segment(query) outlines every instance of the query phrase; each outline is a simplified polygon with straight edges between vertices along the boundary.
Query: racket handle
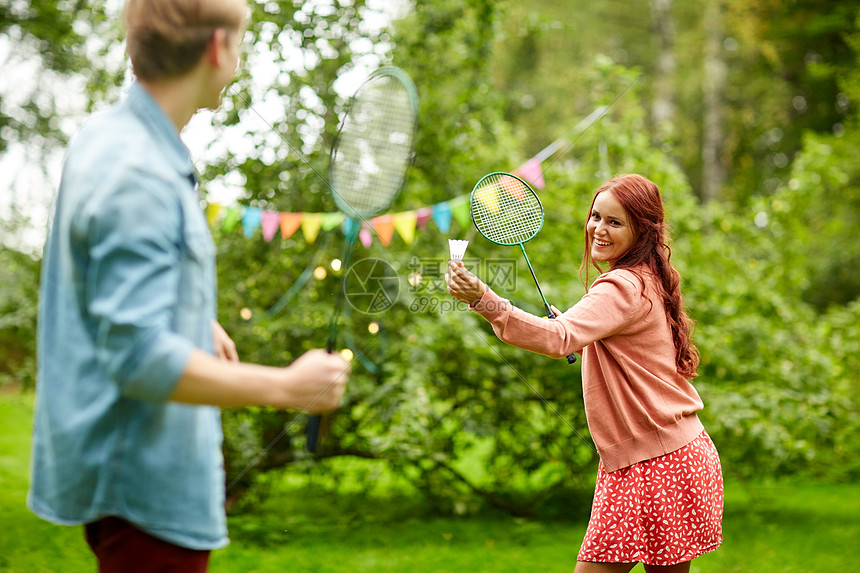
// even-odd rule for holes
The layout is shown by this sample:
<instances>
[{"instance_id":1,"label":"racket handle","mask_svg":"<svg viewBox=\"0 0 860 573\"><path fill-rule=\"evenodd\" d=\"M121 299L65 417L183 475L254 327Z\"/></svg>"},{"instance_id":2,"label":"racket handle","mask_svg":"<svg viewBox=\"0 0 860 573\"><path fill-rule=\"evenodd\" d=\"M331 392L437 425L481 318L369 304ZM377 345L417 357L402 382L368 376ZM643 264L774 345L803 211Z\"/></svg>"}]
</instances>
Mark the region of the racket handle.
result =
<instances>
[{"instance_id":1,"label":"racket handle","mask_svg":"<svg viewBox=\"0 0 860 573\"><path fill-rule=\"evenodd\" d=\"M316 453L319 443L319 437L322 419L321 415L316 414L309 417L306 427L306 450L311 453Z\"/></svg>"},{"instance_id":2,"label":"racket handle","mask_svg":"<svg viewBox=\"0 0 860 573\"><path fill-rule=\"evenodd\" d=\"M548 303L545 308L546 308L547 316L550 319L556 319L556 314L552 310ZM566 356L568 364L574 364L577 360L575 352L570 354Z\"/></svg>"},{"instance_id":3,"label":"racket handle","mask_svg":"<svg viewBox=\"0 0 860 573\"><path fill-rule=\"evenodd\" d=\"M316 453L320 440L320 434L322 423L322 415L316 414L309 417L306 427L306 450L311 453ZM333 353L335 337L331 335L327 341L326 350L329 354Z\"/></svg>"}]
</instances>

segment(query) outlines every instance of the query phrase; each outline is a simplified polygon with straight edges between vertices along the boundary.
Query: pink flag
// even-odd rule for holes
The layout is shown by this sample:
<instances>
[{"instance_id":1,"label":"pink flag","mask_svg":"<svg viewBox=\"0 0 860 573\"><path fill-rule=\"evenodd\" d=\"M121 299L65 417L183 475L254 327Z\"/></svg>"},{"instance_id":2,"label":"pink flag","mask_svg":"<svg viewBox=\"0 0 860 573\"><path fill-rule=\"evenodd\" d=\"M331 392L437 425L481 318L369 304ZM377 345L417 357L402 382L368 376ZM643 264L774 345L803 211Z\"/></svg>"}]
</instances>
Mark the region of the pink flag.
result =
<instances>
[{"instance_id":1,"label":"pink flag","mask_svg":"<svg viewBox=\"0 0 860 573\"><path fill-rule=\"evenodd\" d=\"M270 242L278 230L280 225L281 215L280 213L266 210L262 214L262 223L261 223L263 234L265 241Z\"/></svg>"},{"instance_id":2,"label":"pink flag","mask_svg":"<svg viewBox=\"0 0 860 573\"><path fill-rule=\"evenodd\" d=\"M432 216L433 212L432 207L423 207L416 210L416 221L418 229L422 230L426 227L427 223Z\"/></svg>"},{"instance_id":3,"label":"pink flag","mask_svg":"<svg viewBox=\"0 0 860 573\"><path fill-rule=\"evenodd\" d=\"M369 229L365 227L360 230L359 235L359 239L364 247L367 248L371 246L373 241L371 233Z\"/></svg>"},{"instance_id":4,"label":"pink flag","mask_svg":"<svg viewBox=\"0 0 860 573\"><path fill-rule=\"evenodd\" d=\"M539 189L543 189L545 185L540 161L534 158L530 159L514 171L513 174L518 176L527 182L533 185Z\"/></svg>"}]
</instances>

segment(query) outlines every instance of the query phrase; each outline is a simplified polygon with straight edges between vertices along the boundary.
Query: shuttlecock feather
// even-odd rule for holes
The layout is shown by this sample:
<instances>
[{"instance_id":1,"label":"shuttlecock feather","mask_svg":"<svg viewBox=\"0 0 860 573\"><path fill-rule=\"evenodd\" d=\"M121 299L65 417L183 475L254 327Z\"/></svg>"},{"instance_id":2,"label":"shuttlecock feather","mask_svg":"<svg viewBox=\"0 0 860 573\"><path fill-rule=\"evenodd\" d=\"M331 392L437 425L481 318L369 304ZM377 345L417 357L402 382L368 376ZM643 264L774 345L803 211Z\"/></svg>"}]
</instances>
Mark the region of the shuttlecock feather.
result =
<instances>
[{"instance_id":1,"label":"shuttlecock feather","mask_svg":"<svg viewBox=\"0 0 860 573\"><path fill-rule=\"evenodd\" d=\"M470 241L464 240L459 240L449 239L450 259L454 261L462 261L467 247Z\"/></svg>"}]
</instances>

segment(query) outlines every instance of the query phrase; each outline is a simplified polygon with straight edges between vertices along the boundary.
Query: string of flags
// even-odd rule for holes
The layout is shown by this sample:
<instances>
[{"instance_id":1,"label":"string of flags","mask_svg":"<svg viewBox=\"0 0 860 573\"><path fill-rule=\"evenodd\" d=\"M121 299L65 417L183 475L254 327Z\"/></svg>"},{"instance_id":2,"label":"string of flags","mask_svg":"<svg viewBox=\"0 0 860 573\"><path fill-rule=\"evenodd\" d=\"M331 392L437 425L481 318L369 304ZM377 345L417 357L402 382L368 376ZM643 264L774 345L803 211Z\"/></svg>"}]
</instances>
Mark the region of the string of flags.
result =
<instances>
[{"instance_id":1,"label":"string of flags","mask_svg":"<svg viewBox=\"0 0 860 573\"><path fill-rule=\"evenodd\" d=\"M210 203L205 210L209 226L213 227L220 221L223 232L230 232L240 224L246 238L251 238L261 228L263 240L271 242L278 233L284 239L291 238L299 229L307 243L314 243L321 232L329 231L349 224L343 212L280 212L249 206L226 206L219 203ZM386 247L390 245L395 232L408 244L412 244L418 231L426 229L431 219L441 233L447 234L453 220L465 228L471 224L469 193L445 201L413 210L380 215L362 222L358 237L365 249L372 244L374 234L378 237L380 243ZM556 141L512 172L539 189L543 189L545 185L540 162L549 155L547 151L557 149L560 144Z\"/></svg>"},{"instance_id":2,"label":"string of flags","mask_svg":"<svg viewBox=\"0 0 860 573\"><path fill-rule=\"evenodd\" d=\"M205 210L210 227L214 227L220 219L221 230L231 232L240 224L246 238L252 238L259 228L264 240L270 243L278 233L286 240L300 230L307 243L314 243L321 232L329 231L347 224L346 216L341 212L277 212L250 206L227 206L217 203L210 203ZM425 229L431 220L442 233L448 233L453 220L465 227L470 224L469 195L463 195L452 199L414 210L384 214L362 222L358 237L364 247L370 247L375 234L383 246L389 246L396 232L407 244L412 244L418 231Z\"/></svg>"}]
</instances>

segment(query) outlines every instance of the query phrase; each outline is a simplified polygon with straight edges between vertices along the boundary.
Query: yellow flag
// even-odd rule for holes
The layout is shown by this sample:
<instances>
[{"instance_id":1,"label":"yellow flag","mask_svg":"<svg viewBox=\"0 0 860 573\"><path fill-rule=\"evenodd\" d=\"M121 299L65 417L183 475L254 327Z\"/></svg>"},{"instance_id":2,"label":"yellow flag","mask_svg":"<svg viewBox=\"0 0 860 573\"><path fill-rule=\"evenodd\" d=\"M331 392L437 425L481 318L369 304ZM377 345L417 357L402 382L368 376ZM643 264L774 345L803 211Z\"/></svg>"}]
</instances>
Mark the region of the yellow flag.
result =
<instances>
[{"instance_id":1,"label":"yellow flag","mask_svg":"<svg viewBox=\"0 0 860 573\"><path fill-rule=\"evenodd\" d=\"M208 223L210 227L212 227L220 212L222 208L222 205L218 203L210 203L207 208L206 214Z\"/></svg>"},{"instance_id":2,"label":"yellow flag","mask_svg":"<svg viewBox=\"0 0 860 573\"><path fill-rule=\"evenodd\" d=\"M417 222L417 213L414 211L409 211L407 212L397 213L392 215L394 226L397 231L407 244L411 244L414 240Z\"/></svg>"},{"instance_id":3,"label":"yellow flag","mask_svg":"<svg viewBox=\"0 0 860 573\"><path fill-rule=\"evenodd\" d=\"M499 203L498 192L495 186L486 185L480 188L475 191L475 199L485 208L494 214L498 214L499 210Z\"/></svg>"},{"instance_id":4,"label":"yellow flag","mask_svg":"<svg viewBox=\"0 0 860 573\"><path fill-rule=\"evenodd\" d=\"M320 231L323 213L302 213L302 231L307 242L312 244L316 239Z\"/></svg>"}]
</instances>

